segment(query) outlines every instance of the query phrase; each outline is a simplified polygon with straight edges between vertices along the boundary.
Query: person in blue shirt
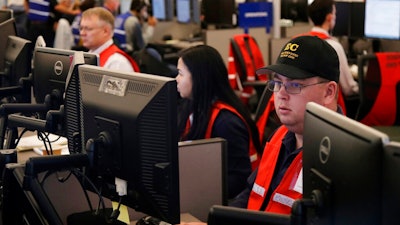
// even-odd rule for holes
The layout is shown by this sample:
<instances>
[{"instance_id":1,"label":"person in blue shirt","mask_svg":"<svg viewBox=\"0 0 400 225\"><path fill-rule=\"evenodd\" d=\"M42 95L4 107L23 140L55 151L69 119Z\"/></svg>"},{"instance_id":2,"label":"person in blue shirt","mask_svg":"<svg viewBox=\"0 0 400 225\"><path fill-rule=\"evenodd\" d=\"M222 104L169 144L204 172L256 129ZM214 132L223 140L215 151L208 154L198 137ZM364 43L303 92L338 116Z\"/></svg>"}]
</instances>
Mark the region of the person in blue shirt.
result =
<instances>
[{"instance_id":1,"label":"person in blue shirt","mask_svg":"<svg viewBox=\"0 0 400 225\"><path fill-rule=\"evenodd\" d=\"M130 8L130 11L127 12L116 17L115 24L114 39L118 42L117 45L126 52L131 53L139 51L145 48L153 36L155 27L158 21L155 17L149 16L148 11L148 6L145 1L141 0L132 0Z\"/></svg>"}]
</instances>

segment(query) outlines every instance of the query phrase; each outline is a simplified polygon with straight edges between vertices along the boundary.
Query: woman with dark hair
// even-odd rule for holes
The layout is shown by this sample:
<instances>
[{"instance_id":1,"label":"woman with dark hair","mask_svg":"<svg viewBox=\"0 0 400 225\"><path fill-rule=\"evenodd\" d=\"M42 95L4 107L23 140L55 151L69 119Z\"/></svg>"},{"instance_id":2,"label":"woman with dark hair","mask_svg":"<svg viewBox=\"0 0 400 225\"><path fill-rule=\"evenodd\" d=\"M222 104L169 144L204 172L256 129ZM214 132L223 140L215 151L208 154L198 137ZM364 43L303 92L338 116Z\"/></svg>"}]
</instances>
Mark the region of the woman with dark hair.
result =
<instances>
[{"instance_id":1,"label":"woman with dark hair","mask_svg":"<svg viewBox=\"0 0 400 225\"><path fill-rule=\"evenodd\" d=\"M181 140L191 140L218 137L226 139L228 143L228 195L231 199L244 188L247 178L253 169L258 165L259 159L260 145L258 137L258 132L249 112L229 85L227 68L220 54L214 48L204 45L199 45L184 50L180 55L178 62L177 88L180 95L182 97L179 111L178 123Z\"/></svg>"}]
</instances>

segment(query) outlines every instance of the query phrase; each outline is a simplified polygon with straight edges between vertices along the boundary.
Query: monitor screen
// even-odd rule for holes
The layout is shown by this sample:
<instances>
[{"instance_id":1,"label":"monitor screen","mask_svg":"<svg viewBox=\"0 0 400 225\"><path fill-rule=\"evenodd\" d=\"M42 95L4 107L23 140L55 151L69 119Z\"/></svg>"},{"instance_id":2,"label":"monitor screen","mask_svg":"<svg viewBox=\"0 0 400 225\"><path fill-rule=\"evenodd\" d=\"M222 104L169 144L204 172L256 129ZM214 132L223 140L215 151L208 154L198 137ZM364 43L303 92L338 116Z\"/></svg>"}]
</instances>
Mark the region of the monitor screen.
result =
<instances>
[{"instance_id":1,"label":"monitor screen","mask_svg":"<svg viewBox=\"0 0 400 225\"><path fill-rule=\"evenodd\" d=\"M56 101L55 106L62 104L63 95L65 87L67 77L72 59L71 55L72 56L75 52L71 50L66 50L47 47L35 47L33 66L33 89L36 103L45 103L45 97L50 94L55 98L51 100ZM92 65L98 65L98 55L90 53L84 53L85 63Z\"/></svg>"},{"instance_id":2,"label":"monitor screen","mask_svg":"<svg viewBox=\"0 0 400 225\"><path fill-rule=\"evenodd\" d=\"M400 40L400 0L366 0L365 13L365 23L364 27L365 36L369 38L394 39Z\"/></svg>"},{"instance_id":3,"label":"monitor screen","mask_svg":"<svg viewBox=\"0 0 400 225\"><path fill-rule=\"evenodd\" d=\"M181 23L190 23L191 21L191 0L176 0L176 11L177 21Z\"/></svg>"},{"instance_id":4,"label":"monitor screen","mask_svg":"<svg viewBox=\"0 0 400 225\"><path fill-rule=\"evenodd\" d=\"M7 45L7 41L9 36L16 36L17 34L15 21L14 19L10 19L6 21L1 23L0 24L0 49L2 49L2 51L0 51L0 72L4 72L4 61L5 53L7 53L3 50L6 49Z\"/></svg>"},{"instance_id":5,"label":"monitor screen","mask_svg":"<svg viewBox=\"0 0 400 225\"><path fill-rule=\"evenodd\" d=\"M335 2L336 10L336 18L335 27L333 28L332 35L335 36L347 36L349 33L350 27L351 9L351 2L345 1L337 1Z\"/></svg>"},{"instance_id":6,"label":"monitor screen","mask_svg":"<svg viewBox=\"0 0 400 225\"><path fill-rule=\"evenodd\" d=\"M156 18L160 20L172 20L173 16L173 0L153 0L151 1L152 13L155 18Z\"/></svg>"},{"instance_id":7,"label":"monitor screen","mask_svg":"<svg viewBox=\"0 0 400 225\"><path fill-rule=\"evenodd\" d=\"M355 2L351 2L351 14L350 27L350 31L348 36L356 38L359 37L364 37L364 30L365 10L365 2L357 2L353 1Z\"/></svg>"},{"instance_id":8,"label":"monitor screen","mask_svg":"<svg viewBox=\"0 0 400 225\"><path fill-rule=\"evenodd\" d=\"M191 7L192 11L192 19L194 23L199 24L200 24L201 20L200 18L201 12L201 0L191 0L192 8Z\"/></svg>"},{"instance_id":9,"label":"monitor screen","mask_svg":"<svg viewBox=\"0 0 400 225\"><path fill-rule=\"evenodd\" d=\"M295 22L308 22L308 18L307 11L308 1L306 0L282 0L281 3L281 18L284 19L289 19L294 21Z\"/></svg>"},{"instance_id":10,"label":"monitor screen","mask_svg":"<svg viewBox=\"0 0 400 225\"><path fill-rule=\"evenodd\" d=\"M127 195L122 197L122 203L134 209L172 224L180 223L179 177L177 115L177 92L175 79L149 74L121 72L87 65L83 65L78 68L82 99L82 117L83 121L82 132L82 145L89 157L91 165L87 170L88 177L102 189L102 195L115 200L119 199L116 189L115 180L120 178L127 183Z\"/></svg>"},{"instance_id":11,"label":"monitor screen","mask_svg":"<svg viewBox=\"0 0 400 225\"><path fill-rule=\"evenodd\" d=\"M364 37L364 28L365 8L365 4L366 3L362 2L337 1L335 4L336 8L336 21L335 26L332 32L333 36L347 36L355 38L360 37Z\"/></svg>"},{"instance_id":12,"label":"monitor screen","mask_svg":"<svg viewBox=\"0 0 400 225\"><path fill-rule=\"evenodd\" d=\"M279 214L271 213L261 211L242 209L244 208L239 208L224 206L214 205L216 206L211 207L210 211L208 215L208 219L207 224L210 225L290 225L291 223L290 215Z\"/></svg>"},{"instance_id":13,"label":"monitor screen","mask_svg":"<svg viewBox=\"0 0 400 225\"><path fill-rule=\"evenodd\" d=\"M5 53L5 74L10 82L10 86L15 86L19 84L19 79L22 77L27 77L31 71L32 46L31 41L15 36L9 36L7 42Z\"/></svg>"},{"instance_id":14,"label":"monitor screen","mask_svg":"<svg viewBox=\"0 0 400 225\"><path fill-rule=\"evenodd\" d=\"M5 55L4 66L5 64L3 80L4 81L1 85L10 87L13 86L20 86L20 78L24 77L28 77L31 71L32 47L31 41L15 36L9 36L7 42L7 46L5 50ZM30 87L25 96L19 96L16 102L25 102L27 103L31 101L30 96Z\"/></svg>"},{"instance_id":15,"label":"monitor screen","mask_svg":"<svg viewBox=\"0 0 400 225\"><path fill-rule=\"evenodd\" d=\"M233 16L235 12L235 1L233 0L202 0L202 5L204 17L204 20L207 25L215 25L217 29L218 28L229 28L233 27Z\"/></svg>"},{"instance_id":16,"label":"monitor screen","mask_svg":"<svg viewBox=\"0 0 400 225\"><path fill-rule=\"evenodd\" d=\"M376 130L315 103L308 103L306 109L303 142L303 199L315 199L318 206L309 208L307 218L308 222L317 221L319 225L335 224L381 224L382 175L383 146L390 141L387 135Z\"/></svg>"},{"instance_id":17,"label":"monitor screen","mask_svg":"<svg viewBox=\"0 0 400 225\"><path fill-rule=\"evenodd\" d=\"M0 9L0 23L4 22L9 19L13 18L13 11L9 9Z\"/></svg>"}]
</instances>

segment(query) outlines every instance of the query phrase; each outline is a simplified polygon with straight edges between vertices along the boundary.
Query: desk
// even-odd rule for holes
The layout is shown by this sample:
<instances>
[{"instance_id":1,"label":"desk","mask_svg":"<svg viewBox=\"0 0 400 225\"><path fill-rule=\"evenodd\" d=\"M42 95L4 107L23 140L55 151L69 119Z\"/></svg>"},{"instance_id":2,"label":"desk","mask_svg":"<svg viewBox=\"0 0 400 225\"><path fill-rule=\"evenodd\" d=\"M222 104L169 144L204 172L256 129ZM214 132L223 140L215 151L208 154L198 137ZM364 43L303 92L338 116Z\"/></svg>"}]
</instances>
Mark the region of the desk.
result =
<instances>
[{"instance_id":1,"label":"desk","mask_svg":"<svg viewBox=\"0 0 400 225\"><path fill-rule=\"evenodd\" d=\"M61 220L66 224L66 217L71 214L79 212L83 212L89 209L85 198L78 182L76 178L72 177L67 182L61 183L57 181L56 176L59 177L66 176L65 172L59 172L61 173L50 175L45 184L46 193L51 201ZM8 200L3 203L7 206L6 212L8 216L5 220L9 221L11 217L11 212L15 212L18 211L17 216L20 212L17 210L21 210L21 204L24 205L23 212L29 212L31 220L40 220L42 212L38 207L35 198L28 192L24 192L22 189L22 182L24 178L24 168L23 163L19 163L11 170L7 174L11 175L12 180L7 182L11 182L13 187L12 193L6 196ZM129 208L128 207L128 212L130 220L130 225L136 224L136 221L146 215ZM28 159L28 158L38 156L37 154L32 151L22 151L24 152L19 152L18 159L21 162ZM198 222L199 220L190 214L188 213L181 213L181 221L188 222ZM98 200L97 195L89 191L89 198L95 207ZM106 208L111 208L111 201L107 199L104 199ZM6 193L10 193L9 189ZM40 173L39 176L43 176ZM20 196L17 198L14 196Z\"/></svg>"}]
</instances>

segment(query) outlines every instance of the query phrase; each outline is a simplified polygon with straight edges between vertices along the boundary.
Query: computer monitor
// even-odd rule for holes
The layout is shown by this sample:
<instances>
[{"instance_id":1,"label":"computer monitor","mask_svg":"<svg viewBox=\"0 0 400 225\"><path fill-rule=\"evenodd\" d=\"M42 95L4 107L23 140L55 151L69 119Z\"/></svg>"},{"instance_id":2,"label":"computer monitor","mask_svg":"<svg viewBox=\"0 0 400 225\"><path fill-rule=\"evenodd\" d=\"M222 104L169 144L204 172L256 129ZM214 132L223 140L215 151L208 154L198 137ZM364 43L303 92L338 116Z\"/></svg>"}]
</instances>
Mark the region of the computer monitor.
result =
<instances>
[{"instance_id":1,"label":"computer monitor","mask_svg":"<svg viewBox=\"0 0 400 225\"><path fill-rule=\"evenodd\" d=\"M389 225L398 219L398 215L400 208L399 204L400 200L400 192L398 191L400 188L400 181L398 178L398 173L400 170L400 142L393 142L393 141L385 146L383 161L383 204L382 202L383 221L381 224L385 225Z\"/></svg>"},{"instance_id":2,"label":"computer monitor","mask_svg":"<svg viewBox=\"0 0 400 225\"><path fill-rule=\"evenodd\" d=\"M217 28L231 28L234 26L233 22L233 18L235 11L235 0L202 0L202 6L203 10L204 20L207 25L213 25Z\"/></svg>"},{"instance_id":3,"label":"computer monitor","mask_svg":"<svg viewBox=\"0 0 400 225\"><path fill-rule=\"evenodd\" d=\"M365 10L365 2L359 2L353 1L355 2L351 2L351 11L350 30L349 37L356 38L364 37L364 30Z\"/></svg>"},{"instance_id":4,"label":"computer monitor","mask_svg":"<svg viewBox=\"0 0 400 225\"><path fill-rule=\"evenodd\" d=\"M62 104L62 101L65 88L66 80L70 67L70 65L72 60L71 56L75 53L71 50L66 50L53 48L49 47L37 47L34 52L33 73L33 86L34 96L37 103L45 103L45 99L47 95L51 95L53 100L55 101L55 106ZM84 53L84 56L86 64L95 65L99 65L99 58L97 54L89 53Z\"/></svg>"},{"instance_id":5,"label":"computer monitor","mask_svg":"<svg viewBox=\"0 0 400 225\"><path fill-rule=\"evenodd\" d=\"M308 18L307 11L308 1L306 0L282 0L281 3L281 18L284 19L289 19L294 21L295 22L308 22Z\"/></svg>"},{"instance_id":6,"label":"computer monitor","mask_svg":"<svg viewBox=\"0 0 400 225\"><path fill-rule=\"evenodd\" d=\"M200 24L200 1L198 0L177 0L175 1L176 11L176 16L177 22L182 23L193 23Z\"/></svg>"},{"instance_id":7,"label":"computer monitor","mask_svg":"<svg viewBox=\"0 0 400 225\"><path fill-rule=\"evenodd\" d=\"M8 97L8 102L29 103L31 102L31 87L30 83L21 81L21 78L25 78L27 82L31 69L32 45L31 41L15 36L9 36L7 42L7 46L5 50L4 66L4 73L1 77L1 83L4 88L0 88L0 97Z\"/></svg>"},{"instance_id":8,"label":"computer monitor","mask_svg":"<svg viewBox=\"0 0 400 225\"><path fill-rule=\"evenodd\" d=\"M336 21L335 26L332 32L333 36L348 36L354 38L364 37L364 29L365 7L365 3L363 2L335 1L336 11Z\"/></svg>"},{"instance_id":9,"label":"computer monitor","mask_svg":"<svg viewBox=\"0 0 400 225\"><path fill-rule=\"evenodd\" d=\"M88 177L102 189L101 194L111 199L118 199L115 182L116 177L127 182L127 195L122 197L122 203L134 209L172 224L180 223L179 177L177 115L177 92L175 79L149 74L121 72L88 65L83 65L78 68L82 100L82 117L83 121L82 132L82 145L89 157L91 165L87 170Z\"/></svg>"},{"instance_id":10,"label":"computer monitor","mask_svg":"<svg viewBox=\"0 0 400 225\"><path fill-rule=\"evenodd\" d=\"M173 0L152 0L151 3L152 10L153 16L159 20L166 21L172 20L173 16L173 9L174 5L173 4Z\"/></svg>"},{"instance_id":11,"label":"computer monitor","mask_svg":"<svg viewBox=\"0 0 400 225\"><path fill-rule=\"evenodd\" d=\"M351 12L351 2L347 1L337 1L335 2L336 12L336 21L335 26L332 31L332 35L335 36L347 36L349 33L350 28Z\"/></svg>"},{"instance_id":12,"label":"computer monitor","mask_svg":"<svg viewBox=\"0 0 400 225\"><path fill-rule=\"evenodd\" d=\"M12 18L13 18L13 11L10 9L0 9L0 23L4 22Z\"/></svg>"},{"instance_id":13,"label":"computer monitor","mask_svg":"<svg viewBox=\"0 0 400 225\"><path fill-rule=\"evenodd\" d=\"M291 223L290 215L279 214L253 210L249 210L245 209L226 206L214 205L216 206L211 207L210 211L208 215L208 219L207 224L210 225L270 225L290 225Z\"/></svg>"},{"instance_id":14,"label":"computer monitor","mask_svg":"<svg viewBox=\"0 0 400 225\"><path fill-rule=\"evenodd\" d=\"M400 40L400 1L394 0L366 0L365 5L365 27L364 29L366 37L370 38L391 39Z\"/></svg>"},{"instance_id":15,"label":"computer monitor","mask_svg":"<svg viewBox=\"0 0 400 225\"><path fill-rule=\"evenodd\" d=\"M308 103L306 107L303 140L303 197L302 201L313 200L316 206L308 208L307 222L316 222L321 225L336 224L381 224L382 216L381 208L382 192L382 162L384 145L389 142L388 136L383 133L315 103Z\"/></svg>"},{"instance_id":16,"label":"computer monitor","mask_svg":"<svg viewBox=\"0 0 400 225\"><path fill-rule=\"evenodd\" d=\"M0 23L0 49L4 50L2 51L0 51L0 72L4 72L4 61L5 53L4 49L6 49L7 45L7 41L9 36L15 36L17 35L16 26L15 20L13 18Z\"/></svg>"},{"instance_id":17,"label":"computer monitor","mask_svg":"<svg viewBox=\"0 0 400 225\"><path fill-rule=\"evenodd\" d=\"M190 23L191 21L191 0L176 0L176 12L177 22L182 23Z\"/></svg>"},{"instance_id":18,"label":"computer monitor","mask_svg":"<svg viewBox=\"0 0 400 225\"><path fill-rule=\"evenodd\" d=\"M7 42L7 46L5 50L5 67L4 72L5 76L8 81L8 86L14 86L18 85L21 77L28 77L31 70L32 49L32 45L31 41L15 36L9 36Z\"/></svg>"}]
</instances>

